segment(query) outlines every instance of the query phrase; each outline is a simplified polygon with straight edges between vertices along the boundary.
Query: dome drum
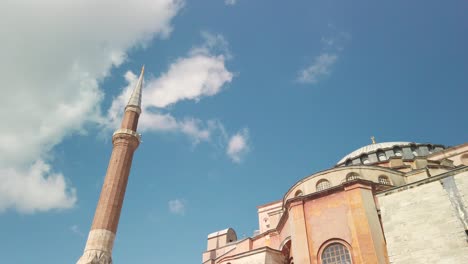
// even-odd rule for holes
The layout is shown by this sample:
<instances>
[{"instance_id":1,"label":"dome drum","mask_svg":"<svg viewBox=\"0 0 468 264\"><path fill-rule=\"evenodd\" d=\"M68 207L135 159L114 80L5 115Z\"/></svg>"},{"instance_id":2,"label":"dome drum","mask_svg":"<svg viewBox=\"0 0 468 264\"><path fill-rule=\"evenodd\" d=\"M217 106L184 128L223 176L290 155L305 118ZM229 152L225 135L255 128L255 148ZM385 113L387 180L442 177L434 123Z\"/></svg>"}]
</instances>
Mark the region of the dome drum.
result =
<instances>
[{"instance_id":1,"label":"dome drum","mask_svg":"<svg viewBox=\"0 0 468 264\"><path fill-rule=\"evenodd\" d=\"M376 143L358 149L345 156L335 165L338 167L356 165L366 165L383 162L388 162L389 159L394 158L400 158L404 160L413 160L417 157L424 157L445 149L444 145L423 144L408 142L386 142L384 143Z\"/></svg>"}]
</instances>

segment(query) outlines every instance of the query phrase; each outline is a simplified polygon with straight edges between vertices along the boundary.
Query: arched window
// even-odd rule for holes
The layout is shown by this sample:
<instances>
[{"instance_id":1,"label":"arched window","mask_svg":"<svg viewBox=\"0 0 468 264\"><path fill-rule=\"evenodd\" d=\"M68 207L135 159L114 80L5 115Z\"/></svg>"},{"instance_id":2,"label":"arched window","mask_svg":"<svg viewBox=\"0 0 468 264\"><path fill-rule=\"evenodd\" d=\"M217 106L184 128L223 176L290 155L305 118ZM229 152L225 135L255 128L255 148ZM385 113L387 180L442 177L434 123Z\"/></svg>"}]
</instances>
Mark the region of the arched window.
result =
<instances>
[{"instance_id":1,"label":"arched window","mask_svg":"<svg viewBox=\"0 0 468 264\"><path fill-rule=\"evenodd\" d=\"M369 164L370 162L370 161L367 155L362 155L361 158L361 163L364 164Z\"/></svg>"},{"instance_id":2,"label":"arched window","mask_svg":"<svg viewBox=\"0 0 468 264\"><path fill-rule=\"evenodd\" d=\"M303 194L302 190L297 190L295 193L294 197L302 196Z\"/></svg>"},{"instance_id":3,"label":"arched window","mask_svg":"<svg viewBox=\"0 0 468 264\"><path fill-rule=\"evenodd\" d=\"M399 147L394 147L393 152L394 150L395 156L401 157L402 155L402 149Z\"/></svg>"},{"instance_id":4,"label":"arched window","mask_svg":"<svg viewBox=\"0 0 468 264\"><path fill-rule=\"evenodd\" d=\"M352 172L350 173L346 176L346 181L351 181L357 179L361 178L360 177L360 175L358 173Z\"/></svg>"},{"instance_id":5,"label":"arched window","mask_svg":"<svg viewBox=\"0 0 468 264\"><path fill-rule=\"evenodd\" d=\"M385 152L381 151L378 151L377 154L378 160L381 161L385 161L387 160L387 156L386 156Z\"/></svg>"},{"instance_id":6,"label":"arched window","mask_svg":"<svg viewBox=\"0 0 468 264\"><path fill-rule=\"evenodd\" d=\"M324 264L351 264L351 259L350 254L348 250L343 244L339 243L332 243L326 247L322 253L321 258L321 263Z\"/></svg>"},{"instance_id":7,"label":"arched window","mask_svg":"<svg viewBox=\"0 0 468 264\"><path fill-rule=\"evenodd\" d=\"M345 165L348 166L352 165L352 161L350 159L346 160L346 161Z\"/></svg>"},{"instance_id":8,"label":"arched window","mask_svg":"<svg viewBox=\"0 0 468 264\"><path fill-rule=\"evenodd\" d=\"M322 179L318 181L316 185L316 189L317 191L321 191L327 189L331 187L331 185L329 181L325 179Z\"/></svg>"},{"instance_id":9,"label":"arched window","mask_svg":"<svg viewBox=\"0 0 468 264\"><path fill-rule=\"evenodd\" d=\"M382 175L378 177L378 180L380 184L391 185L391 183L388 177L383 175Z\"/></svg>"}]
</instances>

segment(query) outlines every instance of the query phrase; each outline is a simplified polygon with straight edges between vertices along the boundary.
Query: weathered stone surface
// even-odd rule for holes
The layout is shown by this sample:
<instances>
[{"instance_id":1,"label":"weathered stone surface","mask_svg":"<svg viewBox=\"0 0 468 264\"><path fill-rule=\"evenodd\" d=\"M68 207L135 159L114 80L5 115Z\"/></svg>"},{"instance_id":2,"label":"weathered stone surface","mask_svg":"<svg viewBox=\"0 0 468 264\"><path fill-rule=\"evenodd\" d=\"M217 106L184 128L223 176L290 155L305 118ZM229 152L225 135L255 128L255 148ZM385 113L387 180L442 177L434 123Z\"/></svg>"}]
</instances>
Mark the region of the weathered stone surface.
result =
<instances>
[{"instance_id":1,"label":"weathered stone surface","mask_svg":"<svg viewBox=\"0 0 468 264\"><path fill-rule=\"evenodd\" d=\"M77 264L112 264L112 260L111 255L104 251L98 250L86 250L78 261Z\"/></svg>"},{"instance_id":2,"label":"weathered stone surface","mask_svg":"<svg viewBox=\"0 0 468 264\"><path fill-rule=\"evenodd\" d=\"M468 263L468 249L464 227L457 215L456 211L453 207L446 190L442 186L440 181L433 182L402 191L379 197L379 201L381 209L383 226L386 240L390 263L400 264L451 263ZM459 190L463 187L458 186Z\"/></svg>"}]
</instances>

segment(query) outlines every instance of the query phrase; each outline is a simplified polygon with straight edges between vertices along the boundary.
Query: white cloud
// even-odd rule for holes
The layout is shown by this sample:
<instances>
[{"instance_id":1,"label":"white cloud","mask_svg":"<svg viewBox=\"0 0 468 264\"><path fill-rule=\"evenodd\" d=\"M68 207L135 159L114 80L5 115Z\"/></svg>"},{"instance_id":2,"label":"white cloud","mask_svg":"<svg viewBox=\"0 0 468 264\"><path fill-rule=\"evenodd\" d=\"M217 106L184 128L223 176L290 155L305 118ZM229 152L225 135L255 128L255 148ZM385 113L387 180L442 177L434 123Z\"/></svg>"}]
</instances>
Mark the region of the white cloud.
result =
<instances>
[{"instance_id":1,"label":"white cloud","mask_svg":"<svg viewBox=\"0 0 468 264\"><path fill-rule=\"evenodd\" d=\"M5 125L0 132L0 210L13 208L21 212L45 211L56 208L68 208L73 206L76 200L76 194L62 174L50 172L51 149L67 136L81 132L86 122L94 122L100 118L99 105L103 96L98 84L110 71L112 67L120 65L125 59L129 49L144 45L154 37L167 37L172 29L170 22L183 5L183 0L136 0L131 2L122 0L82 1L54 1L50 0L38 1L0 1L0 31L3 37L0 52L0 70L2 77L0 104L3 110L0 114L0 118Z\"/></svg>"},{"instance_id":2,"label":"white cloud","mask_svg":"<svg viewBox=\"0 0 468 264\"><path fill-rule=\"evenodd\" d=\"M149 82L146 87L145 101L146 107L153 106L161 108L166 107L179 101L186 100L194 100L198 101L201 97L208 96L212 96L216 94L220 91L224 84L231 81L233 75L225 68L223 55L216 56L207 54L195 53L189 57L179 59L170 66L169 70L157 79Z\"/></svg>"},{"instance_id":3,"label":"white cloud","mask_svg":"<svg viewBox=\"0 0 468 264\"><path fill-rule=\"evenodd\" d=\"M205 122L191 117L178 120L170 114L160 112L164 109L181 101L188 100L198 101L204 97L215 95L221 91L224 85L232 81L233 73L226 69L225 62L226 58L229 54L227 43L221 35L214 35L207 33L201 33L205 40L203 44L192 48L186 57L176 59L169 67L167 71L157 78L150 78L144 85L142 104L142 114L139 121L139 130L143 132L155 131L166 132L179 132L189 136L196 143L209 140L212 133L216 128L212 122ZM113 128L118 126L125 106L137 80L137 76L133 72L128 72L124 75L128 83L119 96L115 98L108 113L108 127ZM217 50L220 54L215 54Z\"/></svg>"},{"instance_id":4,"label":"white cloud","mask_svg":"<svg viewBox=\"0 0 468 264\"><path fill-rule=\"evenodd\" d=\"M185 213L186 208L186 204L183 200L177 199L173 200L171 200L168 202L169 210L171 213L180 215L184 215Z\"/></svg>"},{"instance_id":5,"label":"white cloud","mask_svg":"<svg viewBox=\"0 0 468 264\"><path fill-rule=\"evenodd\" d=\"M237 0L225 0L225 4L228 5L235 5L237 2Z\"/></svg>"},{"instance_id":6,"label":"white cloud","mask_svg":"<svg viewBox=\"0 0 468 264\"><path fill-rule=\"evenodd\" d=\"M46 211L52 208L59 209L63 209L72 207L76 200L75 189L68 187L62 174L52 173L49 166L39 159L26 171L19 170L16 168L0 168L0 212L8 208L16 208L19 212L26 213L32 213L38 211Z\"/></svg>"},{"instance_id":7,"label":"white cloud","mask_svg":"<svg viewBox=\"0 0 468 264\"><path fill-rule=\"evenodd\" d=\"M249 151L249 147L248 143L249 139L249 133L247 129L244 129L239 132L233 135L229 140L226 152L229 157L236 163L240 163L247 152Z\"/></svg>"},{"instance_id":8,"label":"white cloud","mask_svg":"<svg viewBox=\"0 0 468 264\"><path fill-rule=\"evenodd\" d=\"M336 61L338 57L336 54L323 53L316 57L314 61L311 65L304 69L299 73L298 81L301 82L314 84L318 82L321 77L325 76L330 74L330 69Z\"/></svg>"}]
</instances>

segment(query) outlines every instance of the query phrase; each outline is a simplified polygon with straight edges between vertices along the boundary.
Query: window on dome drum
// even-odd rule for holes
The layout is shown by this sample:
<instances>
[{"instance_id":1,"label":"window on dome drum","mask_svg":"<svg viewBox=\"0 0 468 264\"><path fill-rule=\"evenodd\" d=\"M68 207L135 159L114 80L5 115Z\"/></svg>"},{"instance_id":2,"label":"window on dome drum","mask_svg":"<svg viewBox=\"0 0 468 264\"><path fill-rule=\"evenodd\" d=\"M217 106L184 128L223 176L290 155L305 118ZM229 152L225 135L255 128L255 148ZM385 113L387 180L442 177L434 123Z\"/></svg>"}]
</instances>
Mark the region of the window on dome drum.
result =
<instances>
[{"instance_id":1,"label":"window on dome drum","mask_svg":"<svg viewBox=\"0 0 468 264\"><path fill-rule=\"evenodd\" d=\"M362 155L361 158L361 163L364 164L369 164L370 163L369 159L367 155Z\"/></svg>"},{"instance_id":2,"label":"window on dome drum","mask_svg":"<svg viewBox=\"0 0 468 264\"><path fill-rule=\"evenodd\" d=\"M352 161L348 159L345 164L347 166L348 166L352 165Z\"/></svg>"},{"instance_id":3,"label":"window on dome drum","mask_svg":"<svg viewBox=\"0 0 468 264\"><path fill-rule=\"evenodd\" d=\"M378 153L377 151L377 154L379 161L385 161L387 160L387 156L386 155L383 151L379 151Z\"/></svg>"},{"instance_id":4,"label":"window on dome drum","mask_svg":"<svg viewBox=\"0 0 468 264\"><path fill-rule=\"evenodd\" d=\"M360 178L359 174L353 172L349 173L346 177L346 181L350 181Z\"/></svg>"},{"instance_id":5,"label":"window on dome drum","mask_svg":"<svg viewBox=\"0 0 468 264\"><path fill-rule=\"evenodd\" d=\"M324 264L351 264L351 259L350 254L348 250L345 246L340 243L333 243L329 245L328 245L322 253L321 258L321 263Z\"/></svg>"},{"instance_id":6,"label":"window on dome drum","mask_svg":"<svg viewBox=\"0 0 468 264\"><path fill-rule=\"evenodd\" d=\"M393 150L395 154L395 156L399 156L398 157L402 156L402 149L399 147L395 147Z\"/></svg>"},{"instance_id":7,"label":"window on dome drum","mask_svg":"<svg viewBox=\"0 0 468 264\"><path fill-rule=\"evenodd\" d=\"M411 145L411 150L413 155L416 156L418 156L417 147L413 145L412 147Z\"/></svg>"},{"instance_id":8,"label":"window on dome drum","mask_svg":"<svg viewBox=\"0 0 468 264\"><path fill-rule=\"evenodd\" d=\"M426 146L428 147L428 150L430 154L434 151L434 147L435 146L431 145Z\"/></svg>"},{"instance_id":9,"label":"window on dome drum","mask_svg":"<svg viewBox=\"0 0 468 264\"><path fill-rule=\"evenodd\" d=\"M379 175L378 180L380 184L391 185L391 183L388 177L386 176L380 176Z\"/></svg>"},{"instance_id":10,"label":"window on dome drum","mask_svg":"<svg viewBox=\"0 0 468 264\"><path fill-rule=\"evenodd\" d=\"M331 187L331 185L329 181L325 179L321 179L323 180L318 181L316 187L316 189L317 191L321 191L327 189Z\"/></svg>"}]
</instances>

